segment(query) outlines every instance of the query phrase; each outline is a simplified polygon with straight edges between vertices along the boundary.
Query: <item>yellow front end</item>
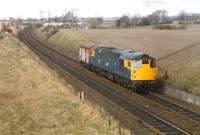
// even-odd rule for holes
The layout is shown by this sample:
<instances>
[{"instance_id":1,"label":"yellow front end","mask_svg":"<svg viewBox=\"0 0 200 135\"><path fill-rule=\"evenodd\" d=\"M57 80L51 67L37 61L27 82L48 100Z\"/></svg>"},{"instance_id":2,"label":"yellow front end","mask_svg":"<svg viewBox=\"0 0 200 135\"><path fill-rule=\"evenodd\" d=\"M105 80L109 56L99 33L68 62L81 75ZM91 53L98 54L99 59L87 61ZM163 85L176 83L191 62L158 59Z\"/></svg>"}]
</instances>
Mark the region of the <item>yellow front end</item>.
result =
<instances>
[{"instance_id":1,"label":"yellow front end","mask_svg":"<svg viewBox=\"0 0 200 135\"><path fill-rule=\"evenodd\" d=\"M124 67L130 70L131 71L131 75L130 79L136 81L151 81L156 80L156 61L152 59L140 60L136 61L132 60L129 60L125 59L124 62Z\"/></svg>"},{"instance_id":2,"label":"yellow front end","mask_svg":"<svg viewBox=\"0 0 200 135\"><path fill-rule=\"evenodd\" d=\"M147 81L147 80L151 81L156 79L156 67L152 68L151 69L150 64L142 64L140 68L131 68L131 80L143 81Z\"/></svg>"}]
</instances>

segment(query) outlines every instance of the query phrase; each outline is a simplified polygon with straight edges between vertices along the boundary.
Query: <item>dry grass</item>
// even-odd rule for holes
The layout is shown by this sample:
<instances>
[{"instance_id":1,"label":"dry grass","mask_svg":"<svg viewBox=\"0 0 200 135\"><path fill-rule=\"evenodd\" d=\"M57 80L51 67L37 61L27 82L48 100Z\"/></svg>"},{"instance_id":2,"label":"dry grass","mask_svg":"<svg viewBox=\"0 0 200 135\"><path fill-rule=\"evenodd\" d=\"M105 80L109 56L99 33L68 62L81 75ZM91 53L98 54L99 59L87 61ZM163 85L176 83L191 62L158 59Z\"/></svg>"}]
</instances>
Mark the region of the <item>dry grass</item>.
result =
<instances>
[{"instance_id":1,"label":"dry grass","mask_svg":"<svg viewBox=\"0 0 200 135\"><path fill-rule=\"evenodd\" d=\"M18 47L17 40L11 37L8 37L0 42L0 89L0 134L5 135L11 135L27 134L36 135L40 134L45 135L53 134L64 135L99 135L97 134L105 135L109 135L117 134L118 130L113 123L112 127L108 127L107 120L103 119L97 111L93 110L93 108L87 103L82 104L78 98L72 94L73 87L69 85L65 86L63 82L57 80L56 75L53 71L48 69L46 65L44 64L34 55L25 47Z\"/></svg>"},{"instance_id":2,"label":"dry grass","mask_svg":"<svg viewBox=\"0 0 200 135\"><path fill-rule=\"evenodd\" d=\"M77 56L79 49L80 44L84 44L85 42L85 40L83 36L78 33L79 32L73 31L61 30L48 38L46 37L51 33L50 29L49 31L44 31L40 30L45 28L41 28L36 30L37 35L43 39L44 40L48 42L51 46L52 47L56 49L65 54L72 55L73 57L77 57Z\"/></svg>"},{"instance_id":3,"label":"dry grass","mask_svg":"<svg viewBox=\"0 0 200 135\"><path fill-rule=\"evenodd\" d=\"M169 78L167 81L168 84L175 88L177 88L181 90L184 90L191 93L198 95L200 95L200 90L199 92L200 84L200 69L199 71L200 65L200 56L199 56L190 60L190 62L188 64L182 65L177 66L168 70Z\"/></svg>"}]
</instances>

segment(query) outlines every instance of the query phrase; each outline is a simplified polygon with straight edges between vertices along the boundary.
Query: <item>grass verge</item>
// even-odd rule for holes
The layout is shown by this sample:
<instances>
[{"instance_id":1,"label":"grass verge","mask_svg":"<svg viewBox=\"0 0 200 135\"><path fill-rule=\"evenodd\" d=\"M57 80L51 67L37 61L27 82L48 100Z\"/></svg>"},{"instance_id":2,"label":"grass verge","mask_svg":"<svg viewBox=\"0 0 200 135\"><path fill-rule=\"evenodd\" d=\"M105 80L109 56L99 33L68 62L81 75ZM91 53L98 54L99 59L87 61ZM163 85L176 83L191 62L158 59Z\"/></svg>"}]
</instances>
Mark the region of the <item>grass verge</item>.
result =
<instances>
[{"instance_id":1,"label":"grass verge","mask_svg":"<svg viewBox=\"0 0 200 135\"><path fill-rule=\"evenodd\" d=\"M198 57L191 59L191 60L188 64L182 65L179 66L168 70L169 75L169 79L165 82L169 85L175 88L177 88L193 94L198 95L200 96L200 89L199 91L200 85L200 57Z\"/></svg>"},{"instance_id":2,"label":"grass verge","mask_svg":"<svg viewBox=\"0 0 200 135\"><path fill-rule=\"evenodd\" d=\"M78 57L79 46L82 44L86 43L86 41L84 37L79 33L77 31L65 30L58 30L56 31L56 28L51 28L47 29L46 27L42 27L38 29L35 30L36 34L48 43L54 48L65 54L71 55L73 57ZM55 30L56 32L54 32Z\"/></svg>"}]
</instances>

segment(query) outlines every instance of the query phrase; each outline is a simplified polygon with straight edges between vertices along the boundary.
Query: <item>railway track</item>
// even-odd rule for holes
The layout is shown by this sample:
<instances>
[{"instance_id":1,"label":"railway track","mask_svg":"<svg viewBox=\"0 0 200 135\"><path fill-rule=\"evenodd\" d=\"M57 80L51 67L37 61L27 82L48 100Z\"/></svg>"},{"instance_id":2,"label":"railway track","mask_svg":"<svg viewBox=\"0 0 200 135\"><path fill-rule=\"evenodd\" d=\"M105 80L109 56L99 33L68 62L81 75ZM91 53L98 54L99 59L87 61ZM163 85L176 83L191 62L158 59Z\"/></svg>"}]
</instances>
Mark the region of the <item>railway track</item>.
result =
<instances>
[{"instance_id":1,"label":"railway track","mask_svg":"<svg viewBox=\"0 0 200 135\"><path fill-rule=\"evenodd\" d=\"M190 45L181 49L171 53L159 58L158 61L160 61L168 58L178 54L182 52L186 51L196 46L200 45L200 42L196 42L196 43Z\"/></svg>"},{"instance_id":2,"label":"railway track","mask_svg":"<svg viewBox=\"0 0 200 135\"><path fill-rule=\"evenodd\" d=\"M190 118L190 119L199 123L200 123L200 114L196 112L193 112L193 111L182 106L172 102L173 101L170 101L167 99L163 97L153 93L150 93L147 95L144 96L164 106L165 107L170 109L183 115L188 118Z\"/></svg>"},{"instance_id":3,"label":"railway track","mask_svg":"<svg viewBox=\"0 0 200 135\"><path fill-rule=\"evenodd\" d=\"M36 40L32 37L31 36L30 31L25 31L30 33L24 33L23 38L24 36L24 41L26 44L28 46L37 54L41 57L47 59L48 59L58 66L64 70L65 70L75 76L80 80L83 82L96 90L104 96L111 100L114 103L123 108L131 114L135 115L136 116L143 121L148 125L152 127L161 133L166 134L190 134L176 126L151 113L143 109L132 103L129 103L129 101L120 95L114 92L107 87L98 84L98 83L84 75L77 71L73 68L59 60L56 55L54 56L48 54L48 50L53 51L58 55L62 55L60 54L54 50L48 47L41 46L42 43ZM73 61L72 59L65 56L62 57L66 57L65 58Z\"/></svg>"},{"instance_id":4,"label":"railway track","mask_svg":"<svg viewBox=\"0 0 200 135\"><path fill-rule=\"evenodd\" d=\"M152 100L153 101L154 101L165 107L170 109L181 114L190 119L199 123L200 123L200 114L189 109L177 104L178 103L175 103L165 98L161 95L156 94L152 93L147 94L149 95L143 95L146 97ZM69 59L74 62L78 64L80 63L77 60L70 58L65 55L62 54L57 51L55 52L59 53L63 57ZM190 46L190 48L195 46L199 44L200 42L199 42L197 43L196 43ZM40 40L39 42L42 44L42 43ZM51 48L50 48L48 49L53 49Z\"/></svg>"}]
</instances>

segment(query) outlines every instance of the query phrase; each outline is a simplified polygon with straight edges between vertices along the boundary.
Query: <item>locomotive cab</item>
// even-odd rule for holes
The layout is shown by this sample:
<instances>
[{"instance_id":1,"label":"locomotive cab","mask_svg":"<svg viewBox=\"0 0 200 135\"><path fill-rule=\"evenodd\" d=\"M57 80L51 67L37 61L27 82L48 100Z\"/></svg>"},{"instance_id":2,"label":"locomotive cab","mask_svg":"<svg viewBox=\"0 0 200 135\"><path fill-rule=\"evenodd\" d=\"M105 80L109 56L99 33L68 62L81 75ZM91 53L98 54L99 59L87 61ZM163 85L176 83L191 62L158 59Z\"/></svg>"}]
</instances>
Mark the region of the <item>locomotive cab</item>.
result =
<instances>
[{"instance_id":1,"label":"locomotive cab","mask_svg":"<svg viewBox=\"0 0 200 135\"><path fill-rule=\"evenodd\" d=\"M129 79L136 81L152 81L156 79L156 60L152 58L141 58L143 59L135 60L124 60L124 67L128 68L131 72L131 78Z\"/></svg>"}]
</instances>

